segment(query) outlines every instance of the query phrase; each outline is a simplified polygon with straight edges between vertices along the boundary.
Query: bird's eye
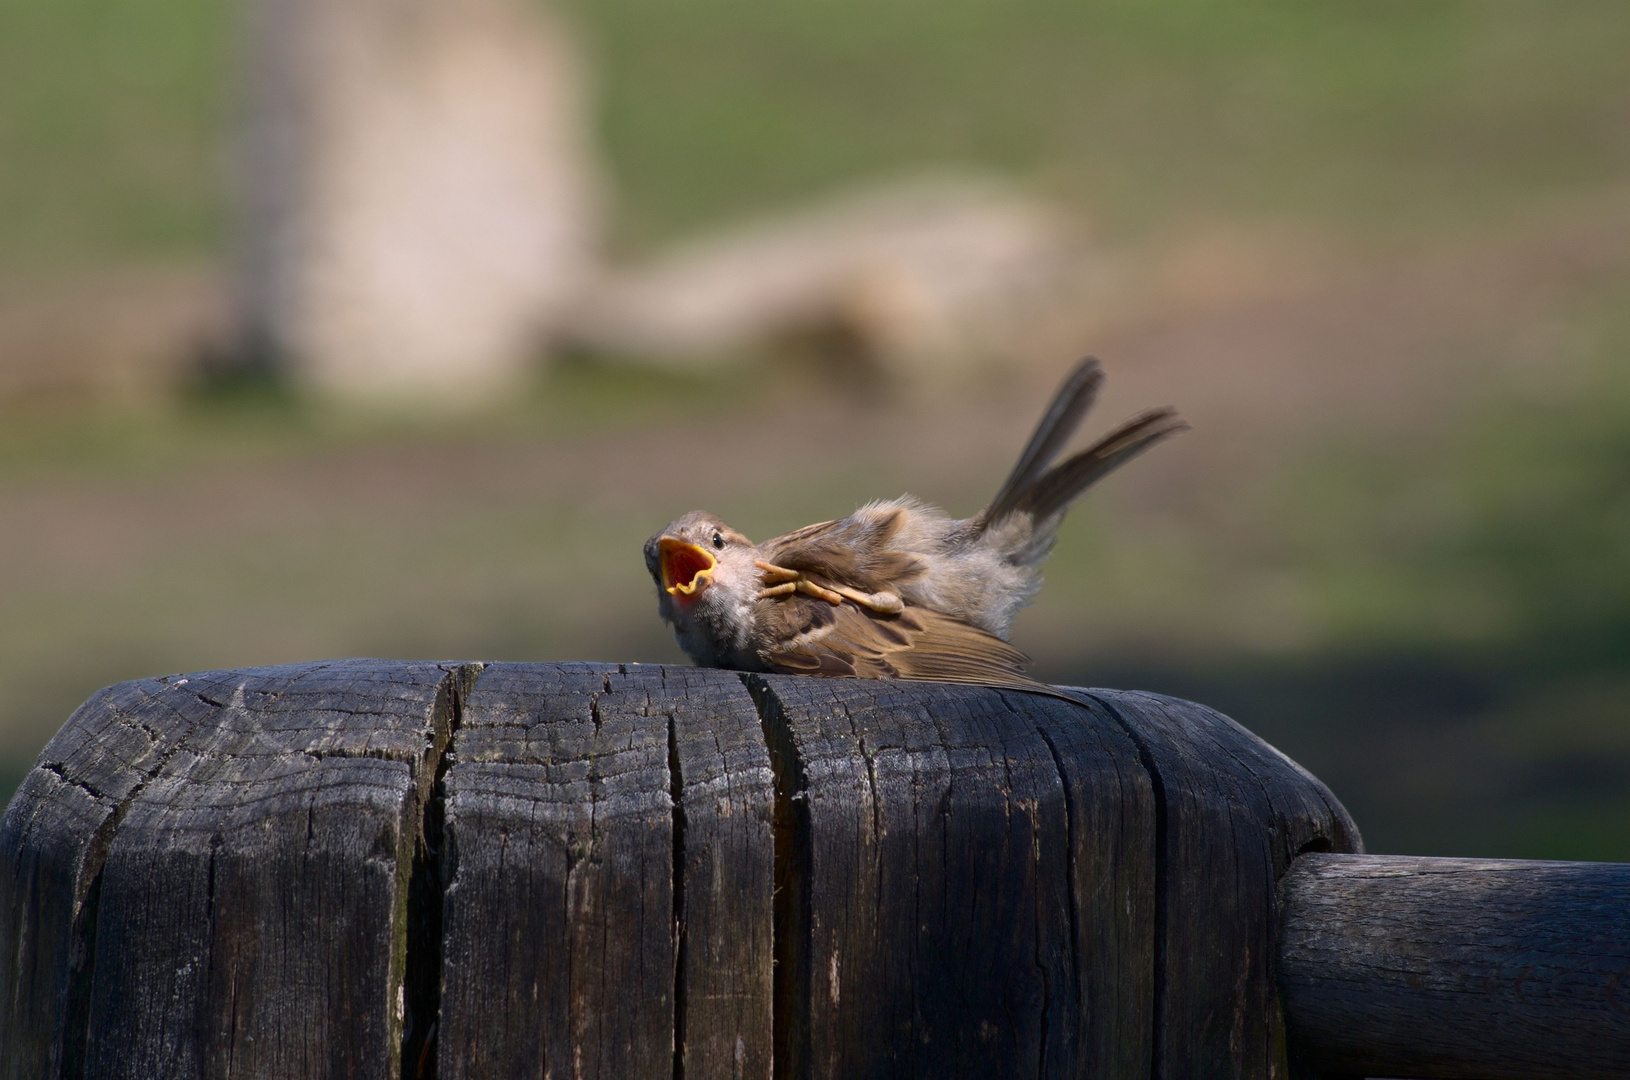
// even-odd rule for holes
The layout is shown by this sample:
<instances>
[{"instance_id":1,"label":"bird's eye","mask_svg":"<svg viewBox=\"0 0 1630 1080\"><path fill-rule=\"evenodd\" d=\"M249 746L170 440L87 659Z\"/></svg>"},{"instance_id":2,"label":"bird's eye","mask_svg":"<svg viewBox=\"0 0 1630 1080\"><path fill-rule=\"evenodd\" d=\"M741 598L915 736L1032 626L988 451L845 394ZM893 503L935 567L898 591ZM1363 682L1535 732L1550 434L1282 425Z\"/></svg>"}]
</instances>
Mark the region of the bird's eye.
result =
<instances>
[{"instance_id":1,"label":"bird's eye","mask_svg":"<svg viewBox=\"0 0 1630 1080\"><path fill-rule=\"evenodd\" d=\"M716 550L717 549L722 550L725 545L724 540L721 533L715 532L712 538L712 543Z\"/></svg>"}]
</instances>

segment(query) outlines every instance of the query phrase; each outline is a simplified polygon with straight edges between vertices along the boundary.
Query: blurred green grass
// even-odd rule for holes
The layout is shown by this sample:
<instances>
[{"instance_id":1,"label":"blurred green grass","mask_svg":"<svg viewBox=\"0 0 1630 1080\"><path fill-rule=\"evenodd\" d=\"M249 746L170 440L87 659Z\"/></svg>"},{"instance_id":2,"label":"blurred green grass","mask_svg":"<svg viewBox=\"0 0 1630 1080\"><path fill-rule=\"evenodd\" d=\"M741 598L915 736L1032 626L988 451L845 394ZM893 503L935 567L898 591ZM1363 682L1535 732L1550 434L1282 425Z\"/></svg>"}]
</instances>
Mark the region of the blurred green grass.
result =
<instances>
[{"instance_id":1,"label":"blurred green grass","mask_svg":"<svg viewBox=\"0 0 1630 1080\"><path fill-rule=\"evenodd\" d=\"M643 240L791 199L849 179L935 160L997 166L1086 204L1113 230L1137 232L1193 216L1335 216L1391 229L1473 224L1532 199L1622 178L1627 152L1622 126L1630 79L1622 60L1630 13L1611 2L1569 5L1566 13L1510 3L1102 3L899 0L881 5L845 1L792 8L722 0L676 7L642 0L585 1L578 9L604 56L607 129L633 237Z\"/></svg>"},{"instance_id":2,"label":"blurred green grass","mask_svg":"<svg viewBox=\"0 0 1630 1080\"><path fill-rule=\"evenodd\" d=\"M53 273L97 263L173 257L217 249L225 238L224 153L231 101L225 89L232 58L232 6L217 0L184 0L156 5L120 0L0 0L0 267L11 273Z\"/></svg>"},{"instance_id":3,"label":"blurred green grass","mask_svg":"<svg viewBox=\"0 0 1630 1080\"><path fill-rule=\"evenodd\" d=\"M1630 178L1630 8L1618 3L1112 3L890 0L797 6L726 1L578 0L567 9L597 57L602 132L616 184L618 245L630 251L868 177L945 164L996 169L1089 213L1109 242L1135 246L1204 223L1297 223L1367 245L1406 250L1498 231L1624 191ZM1452 409L1408 434L1330 424L1275 461L1187 515L1146 514L1119 479L1071 519L1038 608L1020 621L1020 640L1057 680L1143 685L1193 696L1235 713L1333 784L1381 850L1630 859L1630 280L1598 277L1544 316L1566 323L1550 361L1531 377L1466 384ZM909 487L971 510L990 477L914 478L905 460L868 459L887 439L740 484L705 449L746 415L797 414L805 394L842 413L816 374L743 362L707 376L661 375L581 360L557 366L530 396L493 413L425 422L345 413L260 387L198 392L152 408L10 410L0 420L0 496L11 515L0 582L0 793L70 708L102 682L158 672L367 653L448 657L679 659L654 614L635 552L656 524L702 500L756 536ZM222 256L228 243L226 186L235 10L219 0L0 0L0 275L29 276ZM624 488L604 469L597 487L534 474L604 453L647 475Z\"/></svg>"},{"instance_id":4,"label":"blurred green grass","mask_svg":"<svg viewBox=\"0 0 1630 1080\"><path fill-rule=\"evenodd\" d=\"M816 5L765 5L743 0L576 0L565 8L592 49L624 243L636 246L826 190L836 184L933 163L995 167L1091 209L1108 231L1138 233L1195 218L1286 215L1347 220L1390 231L1471 227L1512 209L1622 180L1630 150L1623 133L1630 83L1622 45L1630 36L1630 10L1610 0L1580 0L1559 9L1504 0L1261 3L1028 0L834 0ZM3 0L0 4L0 258L10 271L219 251L226 238L228 145L237 14L224 0Z\"/></svg>"}]
</instances>

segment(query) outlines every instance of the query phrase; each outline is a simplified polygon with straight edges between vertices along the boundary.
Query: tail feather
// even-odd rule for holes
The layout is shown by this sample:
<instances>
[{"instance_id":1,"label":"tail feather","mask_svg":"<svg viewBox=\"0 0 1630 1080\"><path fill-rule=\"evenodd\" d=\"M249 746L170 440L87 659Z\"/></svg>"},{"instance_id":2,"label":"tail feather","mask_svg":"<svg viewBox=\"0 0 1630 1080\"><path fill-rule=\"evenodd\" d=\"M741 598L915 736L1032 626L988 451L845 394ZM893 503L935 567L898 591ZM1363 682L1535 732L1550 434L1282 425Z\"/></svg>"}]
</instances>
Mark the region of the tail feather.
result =
<instances>
[{"instance_id":1,"label":"tail feather","mask_svg":"<svg viewBox=\"0 0 1630 1080\"><path fill-rule=\"evenodd\" d=\"M1014 502L1013 510L1026 511L1039 523L1060 513L1089 486L1156 443L1188 429L1189 425L1170 407L1150 411L1128 420L1092 445L1049 470L1020 492Z\"/></svg>"},{"instance_id":2,"label":"tail feather","mask_svg":"<svg viewBox=\"0 0 1630 1080\"><path fill-rule=\"evenodd\" d=\"M1009 476L990 503L977 519L982 526L995 522L1013 512L1074 433L1094 403L1104 377L1097 360L1089 357L1080 363L1063 382Z\"/></svg>"}]
</instances>

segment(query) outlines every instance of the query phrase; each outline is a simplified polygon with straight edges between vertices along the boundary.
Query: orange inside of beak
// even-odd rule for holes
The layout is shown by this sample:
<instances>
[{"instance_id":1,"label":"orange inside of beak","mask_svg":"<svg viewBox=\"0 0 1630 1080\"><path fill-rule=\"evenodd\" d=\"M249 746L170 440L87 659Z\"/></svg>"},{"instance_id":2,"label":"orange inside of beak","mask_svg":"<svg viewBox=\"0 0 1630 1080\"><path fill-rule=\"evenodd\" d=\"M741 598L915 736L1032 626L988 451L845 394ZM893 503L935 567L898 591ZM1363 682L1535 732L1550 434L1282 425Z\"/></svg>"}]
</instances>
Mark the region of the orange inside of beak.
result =
<instances>
[{"instance_id":1,"label":"orange inside of beak","mask_svg":"<svg viewBox=\"0 0 1630 1080\"><path fill-rule=\"evenodd\" d=\"M717 560L704 548L665 536L659 542L659 552L664 590L671 595L690 596L698 594L710 583Z\"/></svg>"}]
</instances>

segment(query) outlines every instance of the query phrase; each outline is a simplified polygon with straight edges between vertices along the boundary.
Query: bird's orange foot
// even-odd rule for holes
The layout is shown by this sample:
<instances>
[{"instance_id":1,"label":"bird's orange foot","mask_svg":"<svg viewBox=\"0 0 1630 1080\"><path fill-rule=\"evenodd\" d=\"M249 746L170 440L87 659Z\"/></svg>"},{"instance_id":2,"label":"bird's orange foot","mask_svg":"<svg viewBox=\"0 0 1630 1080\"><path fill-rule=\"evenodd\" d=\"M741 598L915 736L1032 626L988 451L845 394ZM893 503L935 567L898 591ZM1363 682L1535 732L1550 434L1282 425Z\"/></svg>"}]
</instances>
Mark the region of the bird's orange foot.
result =
<instances>
[{"instance_id":1,"label":"bird's orange foot","mask_svg":"<svg viewBox=\"0 0 1630 1080\"><path fill-rule=\"evenodd\" d=\"M901 613L904 606L902 599L895 593L884 591L869 593L844 585L821 585L804 573L758 560L754 564L764 575L764 587L759 594L759 600L800 593L822 600L835 606L847 599L878 614L892 615Z\"/></svg>"},{"instance_id":2,"label":"bird's orange foot","mask_svg":"<svg viewBox=\"0 0 1630 1080\"><path fill-rule=\"evenodd\" d=\"M755 565L764 575L765 585L793 584L804 576L800 571L793 570L775 565L763 560L755 560Z\"/></svg>"},{"instance_id":3,"label":"bird's orange foot","mask_svg":"<svg viewBox=\"0 0 1630 1080\"><path fill-rule=\"evenodd\" d=\"M759 599L766 599L798 593L808 595L835 605L841 604L844 598L842 594L819 584L802 572L782 567L757 559L754 564L763 574L764 587L759 594Z\"/></svg>"}]
</instances>

